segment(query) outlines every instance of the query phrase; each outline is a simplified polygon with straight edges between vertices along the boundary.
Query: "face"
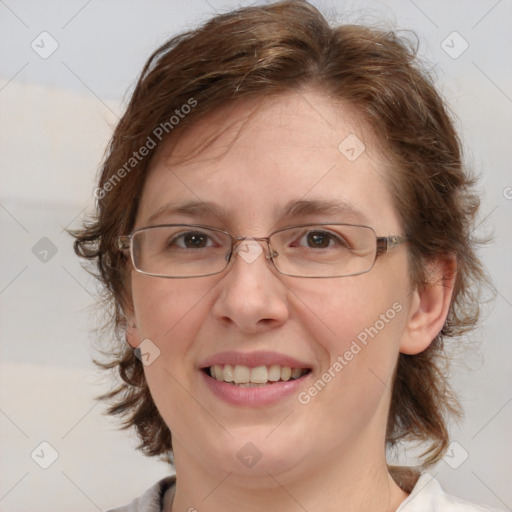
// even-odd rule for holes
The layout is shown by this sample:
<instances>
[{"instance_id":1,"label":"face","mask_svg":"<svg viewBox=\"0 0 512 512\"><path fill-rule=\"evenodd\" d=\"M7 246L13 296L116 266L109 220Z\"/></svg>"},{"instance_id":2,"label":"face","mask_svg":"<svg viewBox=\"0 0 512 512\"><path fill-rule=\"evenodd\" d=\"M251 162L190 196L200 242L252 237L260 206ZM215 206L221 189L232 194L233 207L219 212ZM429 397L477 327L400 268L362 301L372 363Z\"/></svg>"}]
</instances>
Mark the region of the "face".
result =
<instances>
[{"instance_id":1,"label":"face","mask_svg":"<svg viewBox=\"0 0 512 512\"><path fill-rule=\"evenodd\" d=\"M346 461L356 464L382 459L393 372L403 339L411 297L406 248L404 244L378 258L371 272L351 277L312 279L280 275L265 256L266 244L263 253L254 260L238 256L221 275L171 280L132 272L133 325L127 335L133 347L148 339L160 354L144 369L154 401L172 432L177 466L184 461L217 475L227 471L239 475L280 475L283 480ZM142 195L135 228L161 224L201 224L229 231L234 236L266 237L275 230L298 224L329 222L363 224L373 227L378 236L403 234L385 179L390 169L370 133L357 122L357 116L349 107L336 106L322 95L311 90L300 94L292 92L261 101L246 101L213 114L187 131L174 146L166 145L154 161ZM227 365L240 366L233 371L243 376L256 367L267 366L263 381L278 377L280 381L249 387L223 382L230 379ZM198 141L217 135L213 143L197 152ZM210 375L210 366L219 365L219 381ZM291 380L285 367L295 369ZM297 203L308 208L290 208Z\"/></svg>"}]
</instances>

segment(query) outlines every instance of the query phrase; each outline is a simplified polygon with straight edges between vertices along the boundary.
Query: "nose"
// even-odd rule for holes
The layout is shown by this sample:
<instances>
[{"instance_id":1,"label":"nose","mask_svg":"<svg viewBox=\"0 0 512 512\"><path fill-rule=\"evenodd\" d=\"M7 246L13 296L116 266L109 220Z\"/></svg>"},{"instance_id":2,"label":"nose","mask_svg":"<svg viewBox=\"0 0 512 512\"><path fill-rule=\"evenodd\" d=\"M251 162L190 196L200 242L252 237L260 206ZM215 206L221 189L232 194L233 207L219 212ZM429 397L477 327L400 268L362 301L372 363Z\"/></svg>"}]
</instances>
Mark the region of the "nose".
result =
<instances>
[{"instance_id":1,"label":"nose","mask_svg":"<svg viewBox=\"0 0 512 512\"><path fill-rule=\"evenodd\" d=\"M262 239L247 238L238 243L234 249L236 253L232 256L235 260L219 283L220 291L213 308L214 317L225 326L235 326L240 330L246 333L256 333L278 327L285 323L289 316L287 296L287 290L268 258L267 251L267 246Z\"/></svg>"}]
</instances>

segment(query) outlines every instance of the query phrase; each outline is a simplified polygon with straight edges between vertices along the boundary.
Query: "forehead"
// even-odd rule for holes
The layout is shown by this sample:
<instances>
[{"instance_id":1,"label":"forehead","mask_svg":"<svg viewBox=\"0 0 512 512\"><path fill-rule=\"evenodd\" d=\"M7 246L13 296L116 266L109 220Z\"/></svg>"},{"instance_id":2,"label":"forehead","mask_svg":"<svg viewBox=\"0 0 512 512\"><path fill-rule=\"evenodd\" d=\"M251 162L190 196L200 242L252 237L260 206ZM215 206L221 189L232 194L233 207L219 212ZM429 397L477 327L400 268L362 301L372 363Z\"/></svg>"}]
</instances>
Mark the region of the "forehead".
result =
<instances>
[{"instance_id":1,"label":"forehead","mask_svg":"<svg viewBox=\"0 0 512 512\"><path fill-rule=\"evenodd\" d=\"M389 163L384 159L373 134L360 119L355 109L335 103L323 95L310 90L298 92L293 91L270 98L243 101L215 111L192 126L177 139L167 141L153 161L143 192L136 226L166 222L183 221L197 219L183 208L178 216L173 211L186 204L205 204L198 222L210 217L222 221L223 227L233 229L267 229L282 220L285 213L290 213L300 220L306 215L332 215L328 220L373 222L373 227L379 228L378 223L398 225L387 181ZM294 207L294 203L309 203L311 207ZM333 219L336 203L342 206ZM315 204L327 206L324 212L320 206L315 213ZM354 212L362 214L358 217L347 218ZM230 222L239 226L227 226Z\"/></svg>"}]
</instances>

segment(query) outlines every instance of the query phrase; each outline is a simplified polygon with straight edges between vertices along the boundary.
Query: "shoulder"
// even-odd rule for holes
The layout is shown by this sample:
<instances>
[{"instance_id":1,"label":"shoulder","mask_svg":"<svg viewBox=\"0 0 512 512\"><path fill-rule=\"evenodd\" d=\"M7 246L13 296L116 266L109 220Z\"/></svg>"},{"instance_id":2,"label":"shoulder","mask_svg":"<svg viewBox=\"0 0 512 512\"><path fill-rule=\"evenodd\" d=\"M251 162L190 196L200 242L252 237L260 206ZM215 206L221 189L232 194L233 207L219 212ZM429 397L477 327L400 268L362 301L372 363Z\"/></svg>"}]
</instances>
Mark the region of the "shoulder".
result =
<instances>
[{"instance_id":1,"label":"shoulder","mask_svg":"<svg viewBox=\"0 0 512 512\"><path fill-rule=\"evenodd\" d=\"M144 494L127 505L113 509L107 512L162 512L166 507L167 503L171 500L174 493L175 481L175 476L169 476L159 481L147 490Z\"/></svg>"},{"instance_id":2,"label":"shoulder","mask_svg":"<svg viewBox=\"0 0 512 512\"><path fill-rule=\"evenodd\" d=\"M421 475L408 498L399 507L396 512L499 512L495 509L484 505L475 504L445 493L436 479L427 473Z\"/></svg>"}]
</instances>

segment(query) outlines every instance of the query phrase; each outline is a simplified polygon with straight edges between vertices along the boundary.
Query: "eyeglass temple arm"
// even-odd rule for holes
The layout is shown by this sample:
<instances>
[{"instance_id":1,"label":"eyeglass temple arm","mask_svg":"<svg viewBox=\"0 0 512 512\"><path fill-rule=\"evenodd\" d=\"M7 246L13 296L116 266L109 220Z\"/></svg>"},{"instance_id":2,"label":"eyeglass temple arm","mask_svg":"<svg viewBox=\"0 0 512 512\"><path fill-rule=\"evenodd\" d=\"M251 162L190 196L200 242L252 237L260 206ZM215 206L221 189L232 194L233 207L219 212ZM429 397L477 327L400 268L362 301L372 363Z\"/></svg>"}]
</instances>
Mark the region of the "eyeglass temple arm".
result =
<instances>
[{"instance_id":1,"label":"eyeglass temple arm","mask_svg":"<svg viewBox=\"0 0 512 512\"><path fill-rule=\"evenodd\" d=\"M403 243L407 242L409 237L398 235L394 235L386 237L377 237L377 255L385 253Z\"/></svg>"}]
</instances>

